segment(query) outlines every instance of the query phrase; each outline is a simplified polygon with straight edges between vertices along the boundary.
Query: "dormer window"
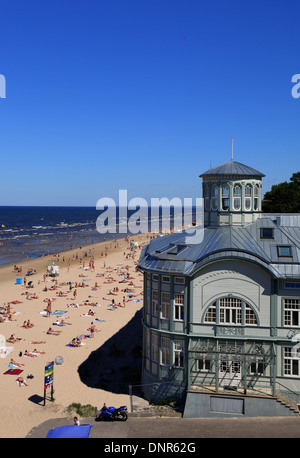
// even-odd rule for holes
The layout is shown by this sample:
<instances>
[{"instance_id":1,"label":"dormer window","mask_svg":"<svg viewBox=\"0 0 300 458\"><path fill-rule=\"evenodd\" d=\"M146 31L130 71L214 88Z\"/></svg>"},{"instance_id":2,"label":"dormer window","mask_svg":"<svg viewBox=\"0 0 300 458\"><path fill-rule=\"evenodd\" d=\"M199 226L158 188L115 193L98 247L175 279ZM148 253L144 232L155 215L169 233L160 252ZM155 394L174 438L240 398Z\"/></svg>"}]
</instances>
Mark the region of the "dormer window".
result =
<instances>
[{"instance_id":1,"label":"dormer window","mask_svg":"<svg viewBox=\"0 0 300 458\"><path fill-rule=\"evenodd\" d=\"M235 185L233 188L233 208L236 212L237 211L241 210L241 186L239 185Z\"/></svg>"},{"instance_id":2,"label":"dormer window","mask_svg":"<svg viewBox=\"0 0 300 458\"><path fill-rule=\"evenodd\" d=\"M245 188L245 209L246 211L250 211L251 209L252 193L252 189L251 185L247 184Z\"/></svg>"},{"instance_id":3,"label":"dormer window","mask_svg":"<svg viewBox=\"0 0 300 458\"><path fill-rule=\"evenodd\" d=\"M224 211L228 211L229 209L229 186L227 185L223 185L222 188L222 210Z\"/></svg>"},{"instance_id":4,"label":"dormer window","mask_svg":"<svg viewBox=\"0 0 300 458\"><path fill-rule=\"evenodd\" d=\"M292 257L292 250L291 246L277 246L278 256L281 257Z\"/></svg>"},{"instance_id":5,"label":"dormer window","mask_svg":"<svg viewBox=\"0 0 300 458\"><path fill-rule=\"evenodd\" d=\"M261 228L260 237L262 239L274 239L274 229L272 228Z\"/></svg>"}]
</instances>

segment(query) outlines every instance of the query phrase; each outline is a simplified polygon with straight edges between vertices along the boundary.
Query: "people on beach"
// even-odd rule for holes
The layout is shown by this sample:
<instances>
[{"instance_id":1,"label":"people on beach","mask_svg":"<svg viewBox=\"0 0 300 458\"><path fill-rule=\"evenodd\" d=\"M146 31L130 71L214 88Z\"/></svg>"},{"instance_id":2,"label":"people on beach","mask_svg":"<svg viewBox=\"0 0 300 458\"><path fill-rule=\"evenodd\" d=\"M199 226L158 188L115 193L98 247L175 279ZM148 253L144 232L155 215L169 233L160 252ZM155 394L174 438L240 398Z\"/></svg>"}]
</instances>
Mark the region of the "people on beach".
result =
<instances>
[{"instance_id":1,"label":"people on beach","mask_svg":"<svg viewBox=\"0 0 300 458\"><path fill-rule=\"evenodd\" d=\"M109 337L110 325L114 329L120 318L120 323L126 323L127 315L131 316L130 304L127 300L130 294L135 294L137 290L133 284L137 285L137 273L133 273L135 268L130 259L122 265L109 256L110 244L105 251L106 261L105 269L102 268L103 259L98 252L96 259L89 263L89 258L82 253L82 271L78 270L79 264L79 258L73 262L71 254L66 254L64 266L60 263L60 276L54 279L38 269L36 276L25 279L25 287L29 286L29 281L34 280L34 289L13 286L12 298L17 300L9 302L14 309L13 304L19 304L16 312L8 307L2 317L9 322L9 315L19 323L0 324L2 330L9 329L7 341L14 345L17 356L11 362L14 368L22 370L25 362L27 369L35 374L42 373L45 365L56 355L61 354L68 363L68 368L74 357L74 368L77 362L78 353L80 358L93 351L98 345L98 338L103 333L103 340ZM27 391L26 402L30 395L35 393L35 383L30 383L29 378L24 371L24 380L21 376L17 381L19 386L31 386L22 392L16 394L24 395ZM110 321L110 315L106 310L106 305L116 312ZM16 374L11 377L5 376L7 380L11 379L16 390ZM105 333L101 332L103 327L97 325L97 321L104 323ZM84 307L84 311L74 310L68 307ZM33 328L31 331L19 329L23 322L26 329ZM80 316L90 317L93 321L88 325L89 320ZM24 345L17 343L22 340L28 342ZM20 345L23 353L18 357ZM63 365L62 378L66 376ZM96 318L102 311L101 320ZM26 263L22 270L27 272ZM6 290L3 296L7 302ZM51 316L52 321L44 319ZM76 352L76 347L82 347ZM127 291L120 291L123 287ZM72 328L65 327L72 324ZM79 336L72 339L72 335ZM128 311L124 309L126 304ZM95 306L100 307L95 310ZM57 335L57 339L52 338Z\"/></svg>"},{"instance_id":2,"label":"people on beach","mask_svg":"<svg viewBox=\"0 0 300 458\"><path fill-rule=\"evenodd\" d=\"M20 388L22 385L28 386L28 385L23 378L24 377L18 376L16 380Z\"/></svg>"},{"instance_id":3,"label":"people on beach","mask_svg":"<svg viewBox=\"0 0 300 458\"><path fill-rule=\"evenodd\" d=\"M57 331L53 330L50 326L47 332L48 335L60 335L61 331Z\"/></svg>"}]
</instances>

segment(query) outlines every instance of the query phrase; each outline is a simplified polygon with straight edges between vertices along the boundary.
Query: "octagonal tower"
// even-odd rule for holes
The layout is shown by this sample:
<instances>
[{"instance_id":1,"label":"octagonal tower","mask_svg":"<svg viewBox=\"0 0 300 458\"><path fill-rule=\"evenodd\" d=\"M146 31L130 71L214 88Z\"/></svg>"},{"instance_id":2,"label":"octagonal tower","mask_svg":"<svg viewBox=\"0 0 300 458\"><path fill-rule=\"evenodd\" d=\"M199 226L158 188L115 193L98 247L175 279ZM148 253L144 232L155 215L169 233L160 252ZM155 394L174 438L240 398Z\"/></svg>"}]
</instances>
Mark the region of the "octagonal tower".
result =
<instances>
[{"instance_id":1,"label":"octagonal tower","mask_svg":"<svg viewBox=\"0 0 300 458\"><path fill-rule=\"evenodd\" d=\"M265 175L255 169L232 160L215 167L200 175L203 180L204 220L204 226L219 226L238 225L243 226L253 222L260 217L261 212L262 190L262 179Z\"/></svg>"}]
</instances>

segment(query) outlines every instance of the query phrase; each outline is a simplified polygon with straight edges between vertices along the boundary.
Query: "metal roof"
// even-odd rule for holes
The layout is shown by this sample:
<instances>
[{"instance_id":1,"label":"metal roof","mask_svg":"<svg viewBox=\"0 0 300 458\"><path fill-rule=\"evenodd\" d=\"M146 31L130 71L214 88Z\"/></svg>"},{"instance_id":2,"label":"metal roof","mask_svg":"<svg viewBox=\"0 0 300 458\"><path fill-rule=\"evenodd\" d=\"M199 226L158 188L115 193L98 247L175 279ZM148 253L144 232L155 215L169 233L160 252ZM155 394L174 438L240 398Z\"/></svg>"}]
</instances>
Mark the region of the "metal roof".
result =
<instances>
[{"instance_id":1,"label":"metal roof","mask_svg":"<svg viewBox=\"0 0 300 458\"><path fill-rule=\"evenodd\" d=\"M264 214L254 222L246 226L231 226L195 228L195 236L186 231L172 234L154 239L142 251L139 261L139 267L143 270L191 275L201 267L210 262L227 258L237 258L254 262L269 270L271 274L278 278L291 278L300 277L300 215L285 215L285 218L278 219L278 215ZM291 246L291 257L281 257L278 251L278 246ZM261 233L262 228L272 228L274 237L268 239L262 238ZM180 246L180 250L173 250L176 246Z\"/></svg>"},{"instance_id":2,"label":"metal roof","mask_svg":"<svg viewBox=\"0 0 300 458\"><path fill-rule=\"evenodd\" d=\"M231 161L224 163L209 170L200 175L200 177L210 176L215 175L230 175L239 176L264 177L265 175L257 170L248 166L232 160Z\"/></svg>"}]
</instances>

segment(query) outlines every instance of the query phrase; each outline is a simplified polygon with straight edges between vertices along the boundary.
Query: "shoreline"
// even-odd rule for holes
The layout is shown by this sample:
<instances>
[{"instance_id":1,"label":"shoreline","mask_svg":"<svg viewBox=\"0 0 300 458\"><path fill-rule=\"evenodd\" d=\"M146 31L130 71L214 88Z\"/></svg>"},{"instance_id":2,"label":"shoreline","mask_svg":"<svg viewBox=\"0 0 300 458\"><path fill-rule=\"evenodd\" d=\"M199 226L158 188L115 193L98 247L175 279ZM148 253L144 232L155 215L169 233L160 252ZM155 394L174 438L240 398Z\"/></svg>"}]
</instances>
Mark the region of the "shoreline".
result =
<instances>
[{"instance_id":1,"label":"shoreline","mask_svg":"<svg viewBox=\"0 0 300 458\"><path fill-rule=\"evenodd\" d=\"M59 253L59 277L44 277L48 263L55 259L52 255L22 261L17 265L22 266L22 274L14 270L14 263L0 267L1 316L5 319L0 325L0 333L6 342L5 347L12 351L6 356L1 355L0 362L1 391L0 397L3 414L0 418L0 437L11 438L25 437L32 428L49 419L67 416L65 409L72 403L90 404L99 408L103 403L117 406L123 404L129 406L129 394L120 394L84 384L80 378L78 369L82 364L91 365L90 369L91 373L101 370L89 361L89 356L107 342L129 323L141 309L143 304L143 275L135 270L142 245L149 244L152 233L144 233L118 239L79 247ZM54 402L47 402L43 407L44 369L46 364L54 360L58 356L63 357L63 363L54 367ZM20 365L21 375L28 386L18 386L16 379L17 375L6 374L11 357ZM57 315L48 316L45 312L49 298L52 302L52 312L59 310L68 326L60 327L56 325ZM69 347L73 337L85 335L80 348ZM123 280L128 286L130 281L134 284L132 293L124 292ZM11 320L2 314L9 303L11 308ZM140 244L134 251L130 250L130 243L133 239ZM10 343L6 340L13 334L18 340L14 343ZM31 354L33 349L39 352L34 356L25 356L26 349ZM47 334L49 327L58 332L55 336ZM25 275L30 268L37 272L30 277ZM29 320L33 325L32 329L22 327ZM90 328L92 321L96 329L92 338ZM28 287L28 280L33 280L33 289ZM22 285L16 283L16 278L22 278ZM88 265L93 256L93 269ZM89 309L95 312L93 316L88 315ZM33 374L33 379L27 379L28 374ZM27 280L26 287L23 280L25 276ZM111 307L113 301L117 307ZM111 367L108 359L107 368ZM124 280L129 276L132 280Z\"/></svg>"}]
</instances>

